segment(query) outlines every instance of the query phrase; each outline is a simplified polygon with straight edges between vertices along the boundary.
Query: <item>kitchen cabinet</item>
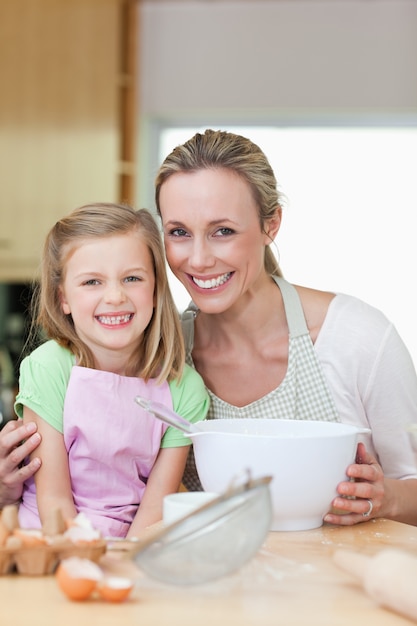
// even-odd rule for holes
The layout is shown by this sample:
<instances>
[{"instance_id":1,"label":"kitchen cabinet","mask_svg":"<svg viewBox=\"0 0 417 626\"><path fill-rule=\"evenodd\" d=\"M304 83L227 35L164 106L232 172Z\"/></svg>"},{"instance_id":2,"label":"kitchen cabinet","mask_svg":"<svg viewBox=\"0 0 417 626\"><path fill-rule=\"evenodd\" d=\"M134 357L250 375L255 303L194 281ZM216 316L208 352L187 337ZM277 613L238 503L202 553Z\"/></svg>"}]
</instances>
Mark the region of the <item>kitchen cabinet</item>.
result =
<instances>
[{"instance_id":1,"label":"kitchen cabinet","mask_svg":"<svg viewBox=\"0 0 417 626\"><path fill-rule=\"evenodd\" d=\"M77 206L96 201L134 201L134 136L136 65L137 2L133 0L15 0L0 3L0 76L1 80L0 115L0 201L0 282L25 282L36 278L42 246L46 233L56 220Z\"/></svg>"}]
</instances>

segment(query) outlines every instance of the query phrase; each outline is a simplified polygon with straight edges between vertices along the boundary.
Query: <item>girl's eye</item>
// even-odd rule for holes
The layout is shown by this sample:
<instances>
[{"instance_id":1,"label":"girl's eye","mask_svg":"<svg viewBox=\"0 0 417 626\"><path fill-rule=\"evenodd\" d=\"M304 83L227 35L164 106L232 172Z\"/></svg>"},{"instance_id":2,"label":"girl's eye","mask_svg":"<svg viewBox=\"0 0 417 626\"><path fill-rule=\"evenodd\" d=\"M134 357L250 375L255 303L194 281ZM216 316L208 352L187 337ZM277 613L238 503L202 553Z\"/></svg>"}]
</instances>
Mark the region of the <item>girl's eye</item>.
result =
<instances>
[{"instance_id":1,"label":"girl's eye","mask_svg":"<svg viewBox=\"0 0 417 626\"><path fill-rule=\"evenodd\" d=\"M133 282L140 281L143 279L137 276L129 276L125 278L125 282Z\"/></svg>"},{"instance_id":2,"label":"girl's eye","mask_svg":"<svg viewBox=\"0 0 417 626\"><path fill-rule=\"evenodd\" d=\"M94 285L100 284L98 279L90 279L85 281L84 280L83 285L89 286Z\"/></svg>"}]
</instances>

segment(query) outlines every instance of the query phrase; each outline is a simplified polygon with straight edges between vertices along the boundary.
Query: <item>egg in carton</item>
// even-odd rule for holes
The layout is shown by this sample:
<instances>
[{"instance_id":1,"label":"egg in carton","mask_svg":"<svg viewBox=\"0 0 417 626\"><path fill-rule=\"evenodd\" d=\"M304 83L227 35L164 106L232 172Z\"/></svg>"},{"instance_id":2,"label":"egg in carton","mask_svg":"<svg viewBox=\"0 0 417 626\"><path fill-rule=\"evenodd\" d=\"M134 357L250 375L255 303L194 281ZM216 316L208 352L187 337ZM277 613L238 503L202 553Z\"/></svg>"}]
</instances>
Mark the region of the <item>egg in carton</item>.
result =
<instances>
[{"instance_id":1,"label":"egg in carton","mask_svg":"<svg viewBox=\"0 0 417 626\"><path fill-rule=\"evenodd\" d=\"M11 541L14 531L19 525L17 515L17 508L13 505L8 505L3 508L0 517L0 574L6 574L12 571L15 563L14 561L14 557L16 546L13 546L13 541Z\"/></svg>"},{"instance_id":2,"label":"egg in carton","mask_svg":"<svg viewBox=\"0 0 417 626\"><path fill-rule=\"evenodd\" d=\"M51 511L44 523L42 529L24 529L19 527L17 506L9 505L3 509L0 519L0 574L10 573L15 565L19 574L30 575L43 575L53 573L60 560L73 556L81 556L96 562L106 550L106 542L102 539L100 534L82 514L67 523L58 509Z\"/></svg>"},{"instance_id":3,"label":"egg in carton","mask_svg":"<svg viewBox=\"0 0 417 626\"><path fill-rule=\"evenodd\" d=\"M107 544L97 529L96 530L88 519L83 513L79 513L74 519L67 522L66 529L62 535L55 534L53 540L60 560L65 558L76 557L84 558L96 562L106 552Z\"/></svg>"}]
</instances>

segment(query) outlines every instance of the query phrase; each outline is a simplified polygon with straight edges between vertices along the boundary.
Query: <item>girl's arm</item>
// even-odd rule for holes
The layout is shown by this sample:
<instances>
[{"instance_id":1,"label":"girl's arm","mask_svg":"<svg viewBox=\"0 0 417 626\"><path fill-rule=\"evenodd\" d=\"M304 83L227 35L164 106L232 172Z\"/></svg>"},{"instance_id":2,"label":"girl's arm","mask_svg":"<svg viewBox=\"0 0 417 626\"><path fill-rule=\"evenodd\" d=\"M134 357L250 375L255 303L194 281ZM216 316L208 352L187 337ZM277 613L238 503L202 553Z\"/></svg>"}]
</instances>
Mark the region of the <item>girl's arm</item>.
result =
<instances>
[{"instance_id":1,"label":"girl's arm","mask_svg":"<svg viewBox=\"0 0 417 626\"><path fill-rule=\"evenodd\" d=\"M23 423L33 422L37 424L38 432L41 436L41 442L33 455L41 459L41 466L35 476L35 480L38 508L41 524L45 519L46 515L53 509L60 508L64 519L70 519L76 516L77 512L73 501L68 462L68 455L64 443L63 435L41 418L34 412L25 406L23 412Z\"/></svg>"},{"instance_id":2,"label":"girl's arm","mask_svg":"<svg viewBox=\"0 0 417 626\"><path fill-rule=\"evenodd\" d=\"M139 536L141 531L152 524L162 519L162 504L164 496L168 494L177 492L180 486L189 450L189 446L181 446L183 447L161 448L151 472L148 481L143 497L138 510L129 530L127 537Z\"/></svg>"}]
</instances>

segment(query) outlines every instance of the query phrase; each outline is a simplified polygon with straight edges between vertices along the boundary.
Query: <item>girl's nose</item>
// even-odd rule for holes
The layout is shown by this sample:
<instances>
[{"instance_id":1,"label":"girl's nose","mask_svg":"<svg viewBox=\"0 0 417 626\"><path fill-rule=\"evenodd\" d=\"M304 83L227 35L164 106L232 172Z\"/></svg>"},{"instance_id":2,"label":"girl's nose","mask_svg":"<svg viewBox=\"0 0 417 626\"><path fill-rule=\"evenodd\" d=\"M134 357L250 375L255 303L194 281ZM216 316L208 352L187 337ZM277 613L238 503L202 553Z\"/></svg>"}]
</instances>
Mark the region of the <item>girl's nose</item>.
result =
<instances>
[{"instance_id":1,"label":"girl's nose","mask_svg":"<svg viewBox=\"0 0 417 626\"><path fill-rule=\"evenodd\" d=\"M105 294L105 301L108 303L116 304L124 302L126 299L126 295L123 288L120 286L109 286Z\"/></svg>"}]
</instances>

